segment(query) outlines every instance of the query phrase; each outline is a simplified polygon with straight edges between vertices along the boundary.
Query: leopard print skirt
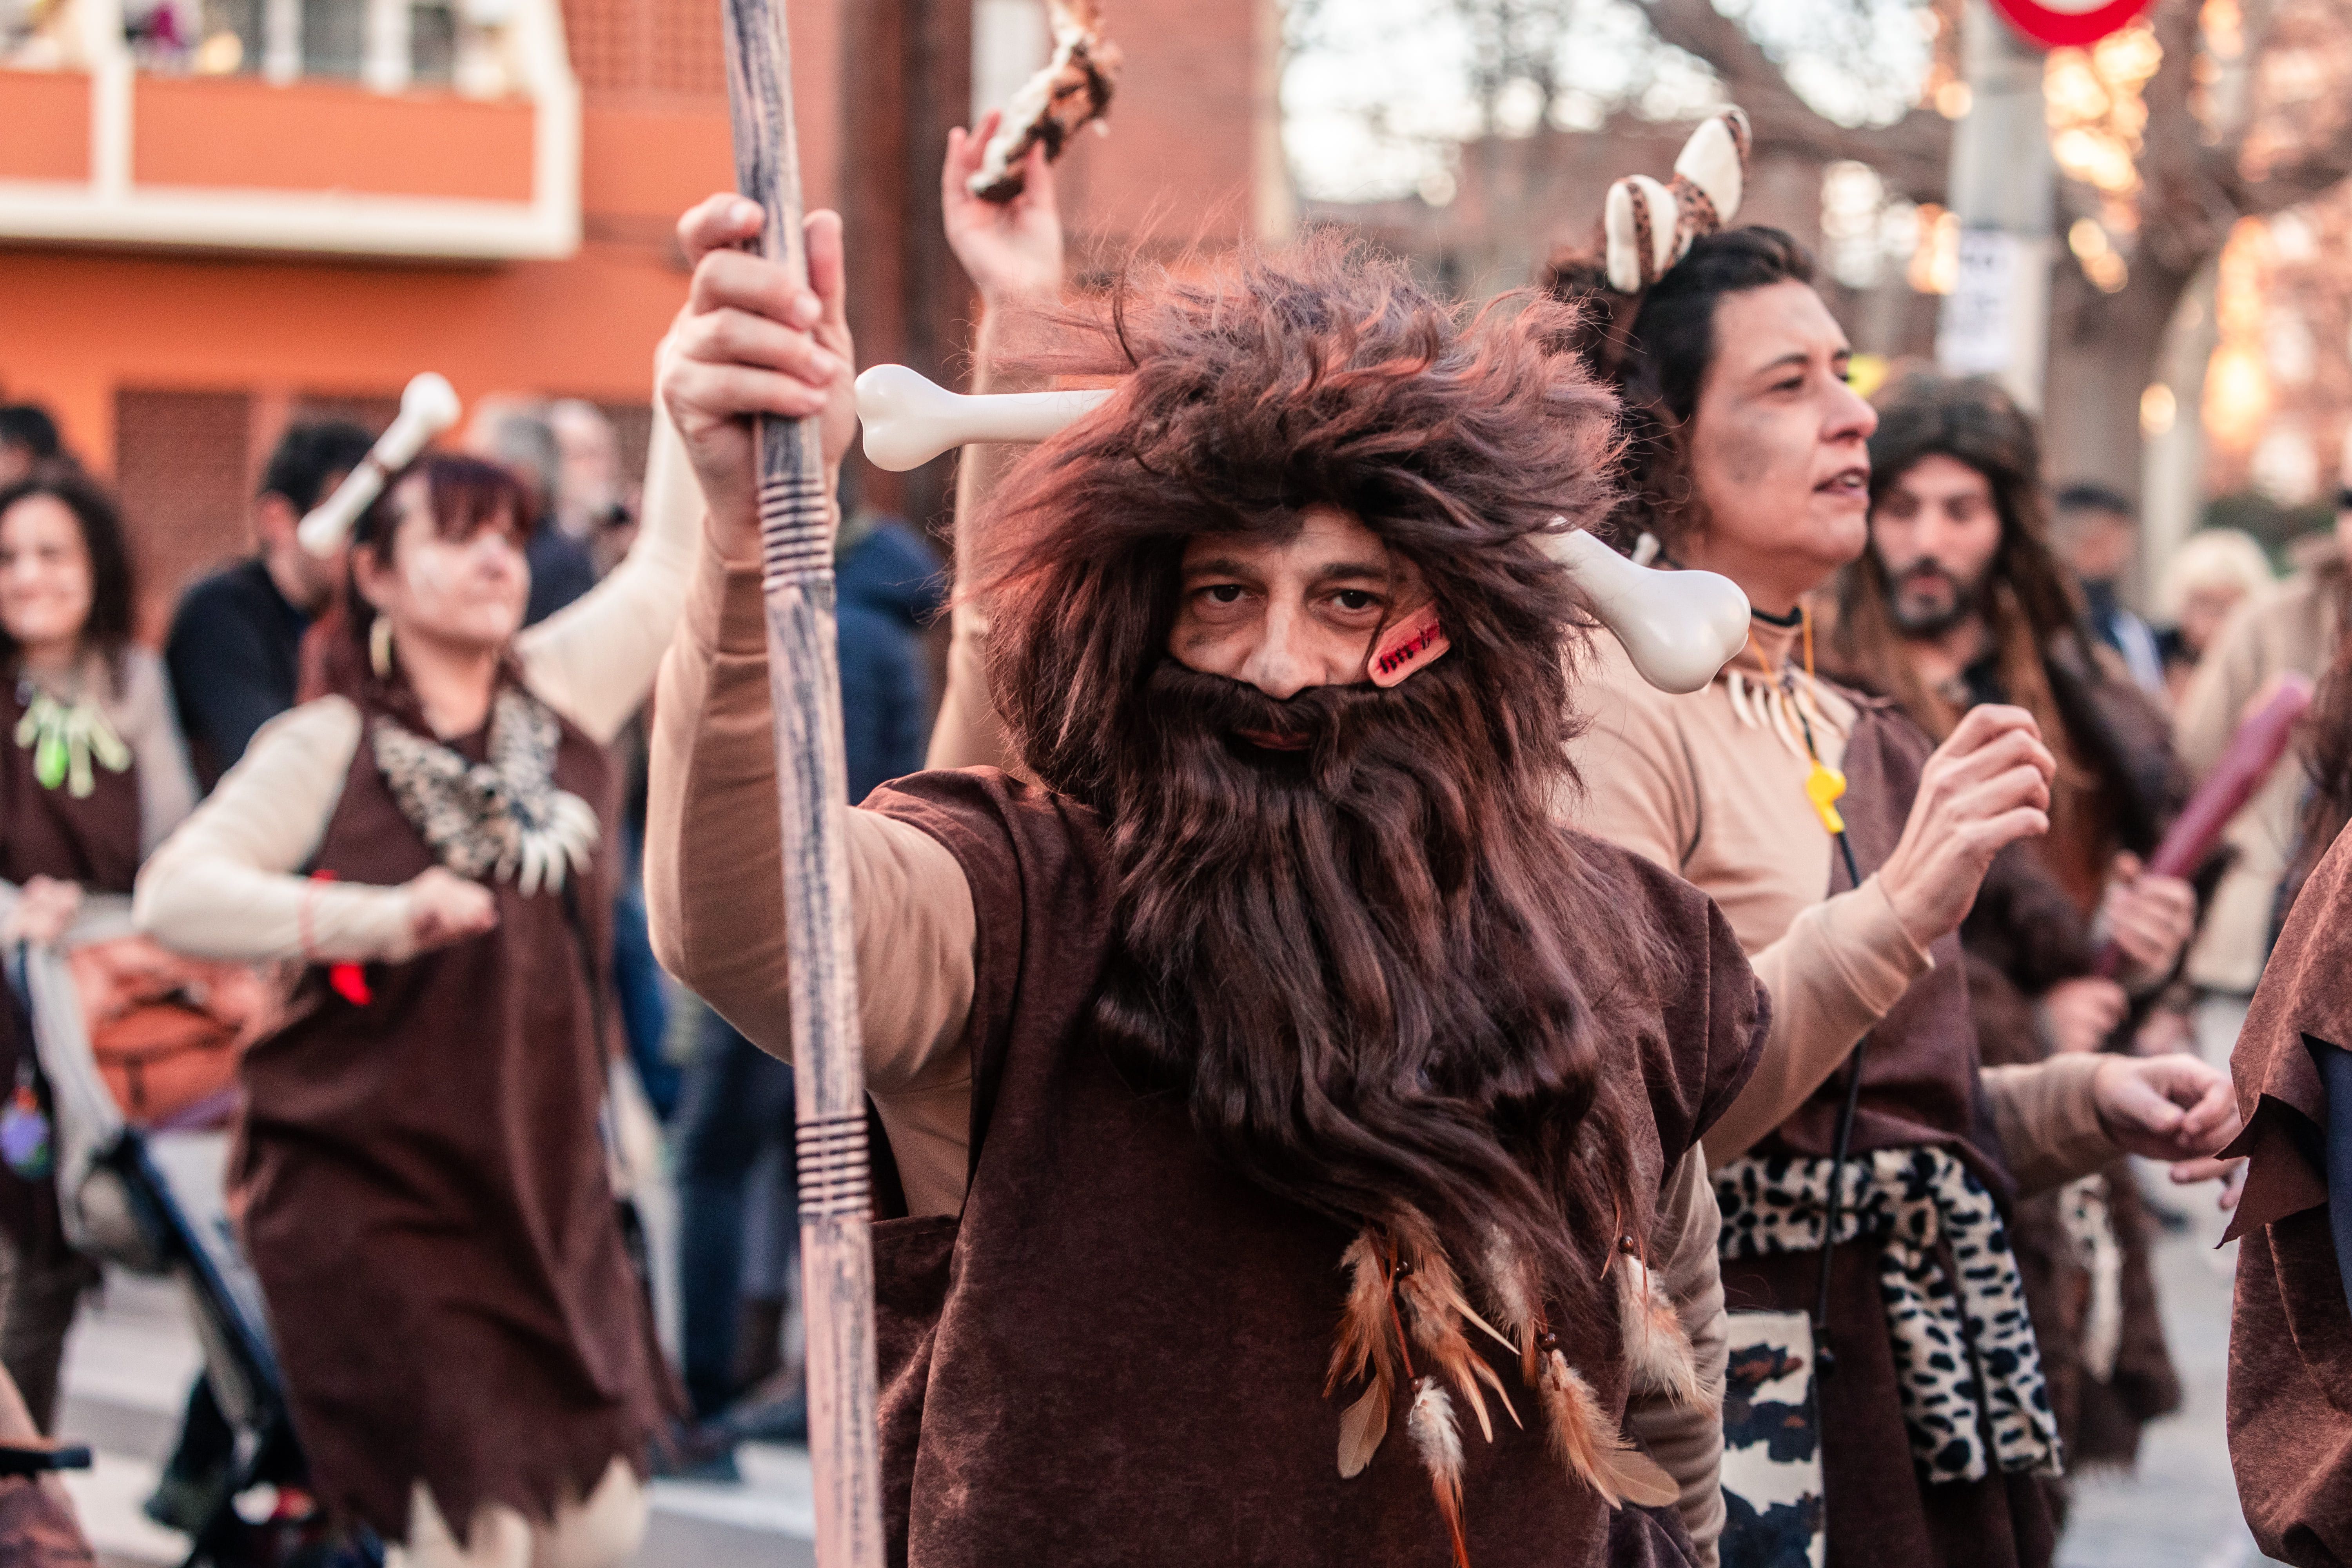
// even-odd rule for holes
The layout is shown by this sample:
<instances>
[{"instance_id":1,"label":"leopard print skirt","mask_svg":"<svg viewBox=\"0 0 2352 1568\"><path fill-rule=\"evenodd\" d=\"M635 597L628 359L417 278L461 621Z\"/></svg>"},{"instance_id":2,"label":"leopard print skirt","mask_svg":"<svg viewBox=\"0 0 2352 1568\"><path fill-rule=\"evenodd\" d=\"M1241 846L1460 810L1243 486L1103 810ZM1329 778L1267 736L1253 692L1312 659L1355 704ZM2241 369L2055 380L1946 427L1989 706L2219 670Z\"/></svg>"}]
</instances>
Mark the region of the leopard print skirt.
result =
<instances>
[{"instance_id":1,"label":"leopard print skirt","mask_svg":"<svg viewBox=\"0 0 2352 1568\"><path fill-rule=\"evenodd\" d=\"M1930 1482L1981 1480L1991 1468L2055 1475L2062 1469L2060 1444L2016 1260L1994 1198L1962 1162L1943 1148L1909 1147L1874 1151L1848 1160L1837 1243L1868 1239L1877 1249L1879 1279L1912 1451ZM1820 1248L1833 1161L1777 1153L1737 1160L1715 1173L1722 1221L1720 1253L1726 1260Z\"/></svg>"}]
</instances>

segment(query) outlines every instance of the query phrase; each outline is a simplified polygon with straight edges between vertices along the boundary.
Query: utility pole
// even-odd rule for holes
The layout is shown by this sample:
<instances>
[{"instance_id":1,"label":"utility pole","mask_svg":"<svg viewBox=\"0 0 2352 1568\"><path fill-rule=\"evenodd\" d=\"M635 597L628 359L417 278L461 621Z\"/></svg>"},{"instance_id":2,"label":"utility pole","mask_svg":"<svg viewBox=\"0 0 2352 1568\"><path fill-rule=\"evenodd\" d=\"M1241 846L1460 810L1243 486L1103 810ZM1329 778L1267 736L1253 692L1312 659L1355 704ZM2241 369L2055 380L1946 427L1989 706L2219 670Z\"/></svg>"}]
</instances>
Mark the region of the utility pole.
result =
<instances>
[{"instance_id":1,"label":"utility pole","mask_svg":"<svg viewBox=\"0 0 2352 1568\"><path fill-rule=\"evenodd\" d=\"M2043 53L1996 14L1988 0L1967 0L1961 58L1970 106L1956 128L1949 178L1949 207L1960 222L1958 281L1943 304L1936 349L1940 366L1955 374L1997 375L2027 410L2040 411L2048 350L2054 174L2043 100Z\"/></svg>"}]
</instances>

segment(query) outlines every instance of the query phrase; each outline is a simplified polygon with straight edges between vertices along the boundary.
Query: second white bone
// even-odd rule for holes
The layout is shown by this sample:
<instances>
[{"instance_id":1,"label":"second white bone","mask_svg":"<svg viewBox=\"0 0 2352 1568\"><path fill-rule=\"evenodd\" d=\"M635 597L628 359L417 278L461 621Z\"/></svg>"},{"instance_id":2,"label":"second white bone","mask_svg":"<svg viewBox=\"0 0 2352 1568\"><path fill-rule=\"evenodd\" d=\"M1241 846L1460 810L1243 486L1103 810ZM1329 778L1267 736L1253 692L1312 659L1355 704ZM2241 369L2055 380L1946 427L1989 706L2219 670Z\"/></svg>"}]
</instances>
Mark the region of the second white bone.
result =
<instances>
[{"instance_id":1,"label":"second white bone","mask_svg":"<svg viewBox=\"0 0 2352 1568\"><path fill-rule=\"evenodd\" d=\"M1538 535L1546 550L1566 569L1602 625L1623 645L1637 671L1653 686L1675 694L1700 690L1746 645L1749 606L1742 591L1727 578L1702 571L1656 572L1636 564L1580 529ZM1107 389L970 396L948 392L906 366L878 364L858 376L855 389L867 457L886 470L912 469L956 446L982 442L1034 442L1047 439L1100 405L1111 395Z\"/></svg>"}]
</instances>

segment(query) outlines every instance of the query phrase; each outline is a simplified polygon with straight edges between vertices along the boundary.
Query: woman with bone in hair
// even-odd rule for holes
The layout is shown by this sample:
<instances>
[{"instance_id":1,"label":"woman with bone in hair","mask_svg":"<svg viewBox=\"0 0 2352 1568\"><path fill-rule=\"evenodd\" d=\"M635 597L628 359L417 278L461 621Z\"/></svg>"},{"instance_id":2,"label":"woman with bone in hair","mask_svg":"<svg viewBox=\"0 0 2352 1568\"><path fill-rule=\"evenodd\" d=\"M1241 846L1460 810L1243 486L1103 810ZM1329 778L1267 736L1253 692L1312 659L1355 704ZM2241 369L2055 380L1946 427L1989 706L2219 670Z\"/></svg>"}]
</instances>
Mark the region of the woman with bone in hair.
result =
<instances>
[{"instance_id":1,"label":"woman with bone in hair","mask_svg":"<svg viewBox=\"0 0 2352 1568\"><path fill-rule=\"evenodd\" d=\"M615 786L603 746L644 700L681 605L699 505L667 422L656 422L643 530L625 562L587 595L527 631L523 497L506 471L470 458L429 455L394 479L352 530L346 615L314 630L314 697L272 722L139 879L135 911L144 928L187 952L298 966L288 1021L246 1057L244 1118L232 1181L246 1244L263 1284L314 1491L340 1518L366 1523L419 1563L593 1564L621 1562L642 1538L648 1447L674 1404L624 1237L600 1126L615 1035L608 970Z\"/></svg>"},{"instance_id":2,"label":"woman with bone in hair","mask_svg":"<svg viewBox=\"0 0 2352 1568\"><path fill-rule=\"evenodd\" d=\"M1865 546L1870 407L1845 384L1846 340L1811 285L1811 260L1779 230L1719 227L1739 200L1748 130L1736 110L1701 126L1668 184L1633 179L1612 188L1601 250L1555 261L1552 291L1584 303L1584 353L1625 399L1623 541L1647 534L1664 564L1706 568L1738 582L1754 609L1748 647L1709 689L1677 698L1647 687L1603 644L1581 700L1591 722L1573 752L1587 789L1579 825L1681 872L1717 900L1773 997L1771 1031L1758 1073L1706 1142L1720 1205L1732 1370L1727 1395L1727 1548L1801 1552L1822 1531L1832 1563L2044 1564L2053 1534L2035 1476L2062 1461L2000 1208L2012 1195L2093 1172L2122 1150L2180 1160L2218 1147L2234 1120L2217 1076L2190 1058L2084 1058L1980 1072L1956 932L1997 849L2046 829L2052 759L2024 711L1986 705L1970 712L1939 748L1900 715L1812 676L1806 598ZM1824 1268L1824 1217L1836 1227Z\"/></svg>"}]
</instances>

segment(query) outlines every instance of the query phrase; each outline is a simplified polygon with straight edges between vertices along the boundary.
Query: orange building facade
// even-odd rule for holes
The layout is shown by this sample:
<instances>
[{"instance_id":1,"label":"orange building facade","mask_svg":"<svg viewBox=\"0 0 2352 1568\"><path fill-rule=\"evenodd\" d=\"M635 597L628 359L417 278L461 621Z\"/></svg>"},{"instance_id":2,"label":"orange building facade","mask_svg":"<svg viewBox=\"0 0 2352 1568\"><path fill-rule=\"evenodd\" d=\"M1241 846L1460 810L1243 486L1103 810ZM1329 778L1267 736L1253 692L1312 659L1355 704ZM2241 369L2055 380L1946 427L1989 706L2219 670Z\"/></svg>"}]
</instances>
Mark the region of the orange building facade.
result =
<instances>
[{"instance_id":1,"label":"orange building facade","mask_svg":"<svg viewBox=\"0 0 2352 1568\"><path fill-rule=\"evenodd\" d=\"M732 182L718 0L166 0L131 31L184 3L165 48L124 36L122 0L69 0L49 9L47 34L0 42L0 400L45 403L77 454L117 483L137 537L151 630L192 573L246 548L246 500L260 461L290 416L334 411L380 425L412 374L438 370L467 401L501 390L587 398L615 415L628 446L641 449L654 348L687 282L671 230L684 207ZM1034 0L789 0L796 109L806 198L847 214L861 346L950 374L971 305L937 238L937 169L944 130L1044 57L1043 7ZM1072 223L1098 253L1276 233L1288 223L1276 125L1272 0L1128 0L1110 8L1131 62L1110 138L1087 138L1066 163Z\"/></svg>"}]
</instances>

